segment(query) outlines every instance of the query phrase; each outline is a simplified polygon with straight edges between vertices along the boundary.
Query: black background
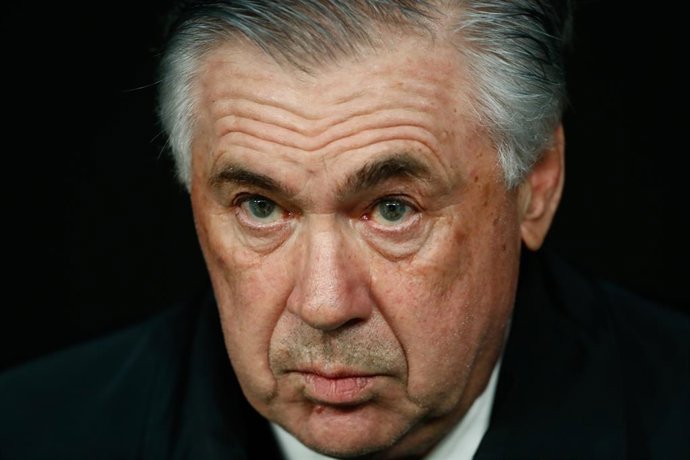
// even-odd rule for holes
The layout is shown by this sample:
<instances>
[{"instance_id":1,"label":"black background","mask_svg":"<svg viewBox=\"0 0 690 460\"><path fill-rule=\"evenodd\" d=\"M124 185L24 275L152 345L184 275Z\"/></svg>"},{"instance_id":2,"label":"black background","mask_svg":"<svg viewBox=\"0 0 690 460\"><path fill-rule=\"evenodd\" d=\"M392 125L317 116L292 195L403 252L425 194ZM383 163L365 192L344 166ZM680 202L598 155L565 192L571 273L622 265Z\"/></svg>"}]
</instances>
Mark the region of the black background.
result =
<instances>
[{"instance_id":1,"label":"black background","mask_svg":"<svg viewBox=\"0 0 690 460\"><path fill-rule=\"evenodd\" d=\"M154 64L162 26L161 14L170 0L145 1L121 0L117 2L93 2L90 9L58 2L25 2L2 11L2 52L3 172L5 191L3 278L6 286L0 319L0 367L6 367L142 319L203 287L206 274L195 237L187 193L176 183L154 113ZM576 38L569 67L571 104L565 119L567 141L566 186L562 204L546 243L582 267L652 298L690 312L688 262L687 183L687 74L681 69L688 54L686 32L670 10L636 9L627 1L582 1L576 6Z\"/></svg>"}]
</instances>

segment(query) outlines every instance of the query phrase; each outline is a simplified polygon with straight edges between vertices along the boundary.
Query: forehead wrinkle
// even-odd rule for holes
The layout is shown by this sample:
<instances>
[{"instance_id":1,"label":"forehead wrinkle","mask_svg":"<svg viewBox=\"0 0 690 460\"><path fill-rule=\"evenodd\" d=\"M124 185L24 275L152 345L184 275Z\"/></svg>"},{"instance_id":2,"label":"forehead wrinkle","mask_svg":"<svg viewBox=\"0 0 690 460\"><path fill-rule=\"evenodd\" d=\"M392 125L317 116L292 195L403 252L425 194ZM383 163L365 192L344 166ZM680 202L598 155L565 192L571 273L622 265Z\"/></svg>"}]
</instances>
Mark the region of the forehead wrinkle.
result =
<instances>
[{"instance_id":1,"label":"forehead wrinkle","mask_svg":"<svg viewBox=\"0 0 690 460\"><path fill-rule=\"evenodd\" d=\"M250 98L230 99L221 104L216 103L215 130L219 138L231 135L240 135L260 141L266 141L312 153L342 142L363 146L362 141L369 142L390 138L393 128L397 129L401 137L419 141L433 149L444 131L443 126L438 123L439 115L438 111L453 104L448 102L449 95L439 89L430 89L419 84L420 92L430 93L427 99L407 90L410 85L402 85L397 89L403 96L399 99L382 97L381 104L371 104L340 110L336 107L331 118L318 121L308 132L305 124L299 122L299 117L268 104L255 104Z\"/></svg>"},{"instance_id":2,"label":"forehead wrinkle","mask_svg":"<svg viewBox=\"0 0 690 460\"><path fill-rule=\"evenodd\" d=\"M340 102L319 104L324 108L313 107L309 115L305 110L294 110L276 101L269 101L258 98L252 94L243 95L233 91L215 96L210 106L212 118L221 121L227 117L232 116L269 124L312 138L320 137L329 130L336 129L350 121L357 122L368 116L386 117L399 111L401 118L407 110L412 117L419 118L421 114L431 118L438 108L449 104L443 104L449 97L439 89L432 89L422 83L415 85L407 83L400 83L393 94L376 91L374 97L369 97L366 105L357 104L357 98L368 96L363 93Z\"/></svg>"},{"instance_id":3,"label":"forehead wrinkle","mask_svg":"<svg viewBox=\"0 0 690 460\"><path fill-rule=\"evenodd\" d=\"M361 146L363 142L375 142L385 140L392 140L397 136L419 141L427 145L433 143L434 136L423 121L411 120L409 116L400 118L388 117L384 123L373 120L369 123L358 120L348 120L337 126L332 127L330 131L315 137L309 137L282 127L276 126L257 120L231 116L218 121L216 128L220 139L232 139L233 143L240 137L244 137L247 142L254 140L260 142L265 142L310 153L314 153L328 148L338 144L348 144Z\"/></svg>"},{"instance_id":4,"label":"forehead wrinkle","mask_svg":"<svg viewBox=\"0 0 690 460\"><path fill-rule=\"evenodd\" d=\"M208 98L212 101L212 113L223 113L229 111L235 111L248 114L262 114L266 112L278 122L282 121L285 125L294 126L294 130L301 130L300 123L329 123L333 119L337 120L344 117L341 106L365 96L364 90L355 92L357 93L346 95L325 105L324 109L320 110L314 107L307 109L303 102L300 107L285 101L280 101L275 95L275 91L272 91L272 97L263 97L255 91L243 93L242 88L227 88L217 91L213 94L209 94Z\"/></svg>"},{"instance_id":5,"label":"forehead wrinkle","mask_svg":"<svg viewBox=\"0 0 690 460\"><path fill-rule=\"evenodd\" d=\"M207 63L207 71L202 76L205 80L201 86L214 116L218 117L230 112L245 113L251 118L267 118L276 124L310 136L316 136L347 118L357 116L363 109L357 105L360 99L367 98L366 104L374 107L378 104L383 107L389 101L406 102L422 110L431 112L448 105L449 99L457 99L457 65L450 64L443 59L433 58L433 65L415 65L413 60L407 65L400 66L400 59L392 59L396 53L384 53L392 62L372 62L363 73L358 71L364 63L355 61L347 85L338 80L347 64L335 69L335 74L326 69L305 81L297 73L278 67L268 61L266 69L260 65L242 66L233 59L221 56ZM333 74L336 78L336 84L330 80Z\"/></svg>"},{"instance_id":6,"label":"forehead wrinkle","mask_svg":"<svg viewBox=\"0 0 690 460\"><path fill-rule=\"evenodd\" d=\"M308 85L299 83L298 75L280 68L273 71L268 71L260 66L248 66L252 71L245 71L244 67L229 60L207 59L205 63L206 72L202 72L200 89L202 98L206 99L213 115L233 110L245 111L249 113L258 113L264 108L269 109L271 115L276 122L290 127L296 131L308 131L307 123L327 124L337 122L343 115L340 106L364 96L364 91L358 88L354 91L343 91L342 86L328 85L328 92L318 89L318 80ZM334 95L333 100L317 105L313 103L316 95L326 93ZM340 89L342 94L333 94ZM251 91L247 91L246 87L251 87Z\"/></svg>"}]
</instances>

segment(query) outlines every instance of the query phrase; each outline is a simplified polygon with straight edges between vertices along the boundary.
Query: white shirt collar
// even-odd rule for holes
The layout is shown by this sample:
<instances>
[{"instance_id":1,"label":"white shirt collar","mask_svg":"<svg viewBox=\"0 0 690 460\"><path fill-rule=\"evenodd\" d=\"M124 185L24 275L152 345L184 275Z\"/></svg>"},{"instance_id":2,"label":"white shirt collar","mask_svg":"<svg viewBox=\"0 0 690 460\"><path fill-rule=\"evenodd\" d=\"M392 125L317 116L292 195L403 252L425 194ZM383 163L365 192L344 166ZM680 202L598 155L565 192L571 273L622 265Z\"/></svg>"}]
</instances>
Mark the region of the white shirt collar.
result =
<instances>
[{"instance_id":1,"label":"white shirt collar","mask_svg":"<svg viewBox=\"0 0 690 460\"><path fill-rule=\"evenodd\" d=\"M446 460L451 458L455 460L470 460L474 455L488 427L496 389L501 360L500 358L494 367L489 381L485 389L475 401L463 418L441 441L423 460ZM276 424L270 423L284 455L289 460L328 460L332 458L313 451L302 444L293 436Z\"/></svg>"}]
</instances>

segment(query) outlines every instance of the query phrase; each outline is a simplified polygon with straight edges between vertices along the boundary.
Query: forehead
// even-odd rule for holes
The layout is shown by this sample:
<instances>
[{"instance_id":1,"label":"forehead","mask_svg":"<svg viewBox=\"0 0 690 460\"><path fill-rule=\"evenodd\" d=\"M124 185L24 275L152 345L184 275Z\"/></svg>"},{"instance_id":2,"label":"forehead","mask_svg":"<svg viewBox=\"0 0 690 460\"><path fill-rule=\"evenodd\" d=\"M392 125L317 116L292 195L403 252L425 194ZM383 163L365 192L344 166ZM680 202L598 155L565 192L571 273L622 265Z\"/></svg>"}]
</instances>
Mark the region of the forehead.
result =
<instances>
[{"instance_id":1,"label":"forehead","mask_svg":"<svg viewBox=\"0 0 690 460\"><path fill-rule=\"evenodd\" d=\"M364 51L358 56L322 66L308 73L279 63L253 46L225 43L210 51L203 61L198 79L198 115L208 144L199 148L219 158L251 151L252 161L273 160L277 163L298 163L307 170L311 161L314 171L330 160L341 164L357 160L357 152L367 152L360 159L370 155L373 150L403 148L418 153L440 169L449 169L453 162L447 153L449 149L470 149L480 136L471 109L470 85L458 52L453 46L432 42L429 38L399 38L395 45Z\"/></svg>"},{"instance_id":2,"label":"forehead","mask_svg":"<svg viewBox=\"0 0 690 460\"><path fill-rule=\"evenodd\" d=\"M453 46L419 36L405 38L397 37L395 43L364 50L358 56L325 64L306 73L288 64L281 65L261 50L245 41L221 43L204 57L199 78L201 105L216 113L233 108L223 102L242 98L274 104L308 120L319 120L347 109L347 102L364 98L376 100L377 95L384 97L409 95L410 99L423 99L429 102L454 102L452 107L445 106L436 107L436 111L451 110L469 106L468 83L460 61L460 54Z\"/></svg>"},{"instance_id":3,"label":"forehead","mask_svg":"<svg viewBox=\"0 0 690 460\"><path fill-rule=\"evenodd\" d=\"M413 78L436 84L456 83L457 79L463 76L460 63L460 53L451 45L440 40L433 40L427 37L417 36L388 38L376 47L363 48L357 55L336 60L328 58L324 59L323 65L310 67L303 71L291 64L278 62L262 50L243 39L232 42L220 43L205 55L202 64L202 75L209 83L216 77L232 74L239 78L263 76L265 82L276 81L283 83L291 82L291 89L312 88L320 85L326 86L332 81L346 77L354 84L370 83L369 78L374 76L393 83L397 80ZM328 95L339 88L329 87ZM366 83L361 77L367 78Z\"/></svg>"}]
</instances>

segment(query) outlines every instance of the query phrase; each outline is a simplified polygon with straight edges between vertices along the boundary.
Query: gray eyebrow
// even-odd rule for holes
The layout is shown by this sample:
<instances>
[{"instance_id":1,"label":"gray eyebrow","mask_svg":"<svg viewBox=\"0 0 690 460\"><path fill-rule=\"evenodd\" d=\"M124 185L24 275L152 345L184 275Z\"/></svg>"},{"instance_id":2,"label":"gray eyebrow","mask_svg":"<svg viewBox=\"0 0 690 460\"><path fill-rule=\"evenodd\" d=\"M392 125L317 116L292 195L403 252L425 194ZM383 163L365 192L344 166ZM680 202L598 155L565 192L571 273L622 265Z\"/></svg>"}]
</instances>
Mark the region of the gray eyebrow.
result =
<instances>
[{"instance_id":1,"label":"gray eyebrow","mask_svg":"<svg viewBox=\"0 0 690 460\"><path fill-rule=\"evenodd\" d=\"M426 181L431 180L431 172L427 165L412 155L407 153L398 153L370 162L357 171L350 175L343 185L339 190L339 195L343 196L351 194L356 194L364 190L370 189L389 180L401 178L406 179L420 179Z\"/></svg>"}]
</instances>

